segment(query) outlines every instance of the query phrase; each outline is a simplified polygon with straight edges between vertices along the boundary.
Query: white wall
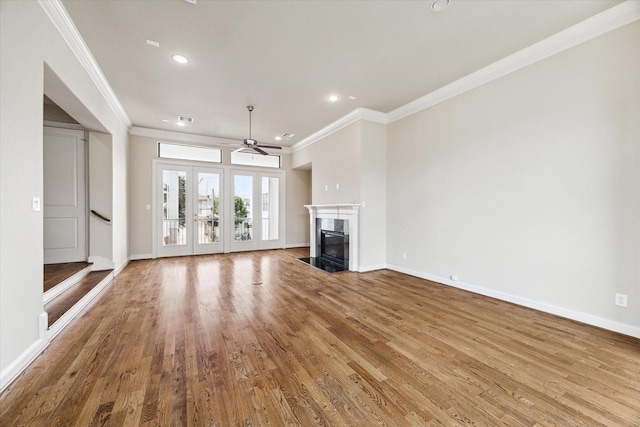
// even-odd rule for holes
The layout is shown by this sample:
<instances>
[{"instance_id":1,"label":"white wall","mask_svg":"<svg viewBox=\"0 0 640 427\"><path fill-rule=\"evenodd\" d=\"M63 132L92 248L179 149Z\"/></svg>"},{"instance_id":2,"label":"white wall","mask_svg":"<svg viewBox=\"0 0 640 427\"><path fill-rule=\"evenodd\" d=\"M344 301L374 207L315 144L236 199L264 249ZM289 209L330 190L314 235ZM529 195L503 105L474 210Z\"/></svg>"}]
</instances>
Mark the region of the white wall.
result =
<instances>
[{"instance_id":1,"label":"white wall","mask_svg":"<svg viewBox=\"0 0 640 427\"><path fill-rule=\"evenodd\" d=\"M386 205L387 178L386 173L386 126L368 121L361 121L362 140L361 145L361 168L360 175L361 201L364 205L360 211L361 230L360 241L360 265L368 269L381 268L386 264L386 232L387 228Z\"/></svg>"},{"instance_id":2,"label":"white wall","mask_svg":"<svg viewBox=\"0 0 640 427\"><path fill-rule=\"evenodd\" d=\"M640 24L636 22L388 126L387 263L405 271L446 281L454 273L461 284L475 286L481 291L575 317L594 323L638 333L640 326L640 36ZM614 293L628 294L628 308L614 306Z\"/></svg>"},{"instance_id":3,"label":"white wall","mask_svg":"<svg viewBox=\"0 0 640 427\"><path fill-rule=\"evenodd\" d=\"M292 168L297 168L312 163L312 204L348 203L359 203L361 199L360 189L361 135L361 120L344 128L301 150L294 152L291 158Z\"/></svg>"},{"instance_id":4,"label":"white wall","mask_svg":"<svg viewBox=\"0 0 640 427\"><path fill-rule=\"evenodd\" d=\"M112 134L114 207L113 228L113 260L116 265L124 265L127 259L126 172L127 129L111 109L89 76L81 66L37 1L1 1L0 6L0 191L2 199L0 212L0 389L46 345L40 323L43 310L43 245L42 212L31 212L31 197L42 197L43 187L42 131L43 121L43 97L44 93L88 129ZM68 96L60 97L61 92Z\"/></svg>"},{"instance_id":5,"label":"white wall","mask_svg":"<svg viewBox=\"0 0 640 427\"><path fill-rule=\"evenodd\" d=\"M89 132L88 144L89 158L89 179L90 193L89 208L112 220L114 216L113 183L113 152L111 135L98 132ZM89 259L94 265L94 270L106 270L115 268L112 261L113 253L113 225L91 215L89 219L90 241Z\"/></svg>"},{"instance_id":6,"label":"white wall","mask_svg":"<svg viewBox=\"0 0 640 427\"><path fill-rule=\"evenodd\" d=\"M359 267L361 271L378 268L385 266L386 246L386 126L361 119L293 153L292 160L292 167L306 167L311 163L312 177L312 204L361 204L360 215Z\"/></svg>"}]
</instances>

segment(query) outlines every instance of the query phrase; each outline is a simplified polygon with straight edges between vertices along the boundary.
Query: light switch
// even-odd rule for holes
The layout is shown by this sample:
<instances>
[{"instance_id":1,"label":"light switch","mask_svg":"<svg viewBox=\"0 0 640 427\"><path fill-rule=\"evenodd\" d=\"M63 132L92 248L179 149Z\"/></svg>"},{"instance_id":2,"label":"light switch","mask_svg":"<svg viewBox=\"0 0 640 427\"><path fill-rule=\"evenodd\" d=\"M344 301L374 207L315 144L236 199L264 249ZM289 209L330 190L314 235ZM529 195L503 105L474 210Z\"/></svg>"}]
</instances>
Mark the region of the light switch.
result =
<instances>
[{"instance_id":1,"label":"light switch","mask_svg":"<svg viewBox=\"0 0 640 427\"><path fill-rule=\"evenodd\" d=\"M41 201L39 197L33 197L32 202L32 211L36 212L41 211Z\"/></svg>"},{"instance_id":2,"label":"light switch","mask_svg":"<svg viewBox=\"0 0 640 427\"><path fill-rule=\"evenodd\" d=\"M147 210L151 210L151 204L146 204L146 208Z\"/></svg>"}]
</instances>

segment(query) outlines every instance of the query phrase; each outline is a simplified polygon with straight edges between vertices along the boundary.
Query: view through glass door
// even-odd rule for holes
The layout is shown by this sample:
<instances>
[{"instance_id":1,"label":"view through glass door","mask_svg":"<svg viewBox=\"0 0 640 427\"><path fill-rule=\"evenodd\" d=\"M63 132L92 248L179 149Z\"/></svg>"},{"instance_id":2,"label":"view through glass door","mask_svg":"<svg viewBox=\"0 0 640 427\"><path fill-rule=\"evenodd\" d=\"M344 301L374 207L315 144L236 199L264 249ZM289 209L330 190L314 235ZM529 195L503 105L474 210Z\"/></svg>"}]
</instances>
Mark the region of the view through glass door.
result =
<instances>
[{"instance_id":1,"label":"view through glass door","mask_svg":"<svg viewBox=\"0 0 640 427\"><path fill-rule=\"evenodd\" d=\"M229 211L229 217L233 218L234 223L230 238L230 251L236 251L279 248L284 247L284 218L282 214L284 207L284 188L283 175L279 173L272 173L245 171L232 171L232 179L233 211Z\"/></svg>"},{"instance_id":2,"label":"view through glass door","mask_svg":"<svg viewBox=\"0 0 640 427\"><path fill-rule=\"evenodd\" d=\"M156 232L158 256L173 256L206 253L223 252L223 220L221 216L224 197L222 193L223 189L222 180L223 174L221 169L186 165L158 163L156 173L158 185L157 208L158 216Z\"/></svg>"}]
</instances>

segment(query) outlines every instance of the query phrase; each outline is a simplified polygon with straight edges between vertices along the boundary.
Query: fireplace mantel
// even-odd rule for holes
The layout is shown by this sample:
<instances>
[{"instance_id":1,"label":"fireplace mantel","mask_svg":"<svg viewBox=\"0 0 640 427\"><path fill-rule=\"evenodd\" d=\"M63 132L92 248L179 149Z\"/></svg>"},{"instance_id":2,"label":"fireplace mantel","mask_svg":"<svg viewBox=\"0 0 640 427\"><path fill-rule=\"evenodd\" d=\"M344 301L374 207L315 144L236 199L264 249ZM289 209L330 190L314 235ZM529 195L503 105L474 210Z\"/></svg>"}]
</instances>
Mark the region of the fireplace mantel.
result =
<instances>
[{"instance_id":1,"label":"fireplace mantel","mask_svg":"<svg viewBox=\"0 0 640 427\"><path fill-rule=\"evenodd\" d=\"M309 210L310 216L310 257L318 257L317 249L316 218L339 219L344 219L348 220L350 241L349 246L349 270L354 271L359 271L360 258L359 257L359 230L360 226L359 221L361 204L320 204L316 205L303 205Z\"/></svg>"}]
</instances>

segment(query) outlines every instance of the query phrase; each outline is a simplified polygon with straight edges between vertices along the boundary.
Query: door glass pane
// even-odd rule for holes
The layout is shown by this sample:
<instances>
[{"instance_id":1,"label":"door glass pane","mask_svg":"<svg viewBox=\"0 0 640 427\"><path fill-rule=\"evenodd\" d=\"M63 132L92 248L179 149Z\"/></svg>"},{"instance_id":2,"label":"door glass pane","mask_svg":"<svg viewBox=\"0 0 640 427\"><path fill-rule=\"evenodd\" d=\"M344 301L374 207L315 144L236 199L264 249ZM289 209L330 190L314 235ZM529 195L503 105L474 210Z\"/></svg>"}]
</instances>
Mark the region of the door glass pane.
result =
<instances>
[{"instance_id":1,"label":"door glass pane","mask_svg":"<svg viewBox=\"0 0 640 427\"><path fill-rule=\"evenodd\" d=\"M262 201L261 211L262 240L278 240L279 232L278 228L279 220L278 212L279 202L279 179L274 177L262 177L262 189L261 193Z\"/></svg>"},{"instance_id":2,"label":"door glass pane","mask_svg":"<svg viewBox=\"0 0 640 427\"><path fill-rule=\"evenodd\" d=\"M198 172L197 210L197 240L198 244L216 243L220 242L220 224L219 220L220 196L220 179L219 174Z\"/></svg>"},{"instance_id":3,"label":"door glass pane","mask_svg":"<svg viewBox=\"0 0 640 427\"><path fill-rule=\"evenodd\" d=\"M252 199L253 189L253 176L234 175L234 204L235 230L234 237L235 241L249 241L253 240L252 219L252 215L253 203Z\"/></svg>"},{"instance_id":4,"label":"door glass pane","mask_svg":"<svg viewBox=\"0 0 640 427\"><path fill-rule=\"evenodd\" d=\"M163 246L186 245L185 214L186 204L186 171L179 171L163 170L163 235L162 242Z\"/></svg>"}]
</instances>

